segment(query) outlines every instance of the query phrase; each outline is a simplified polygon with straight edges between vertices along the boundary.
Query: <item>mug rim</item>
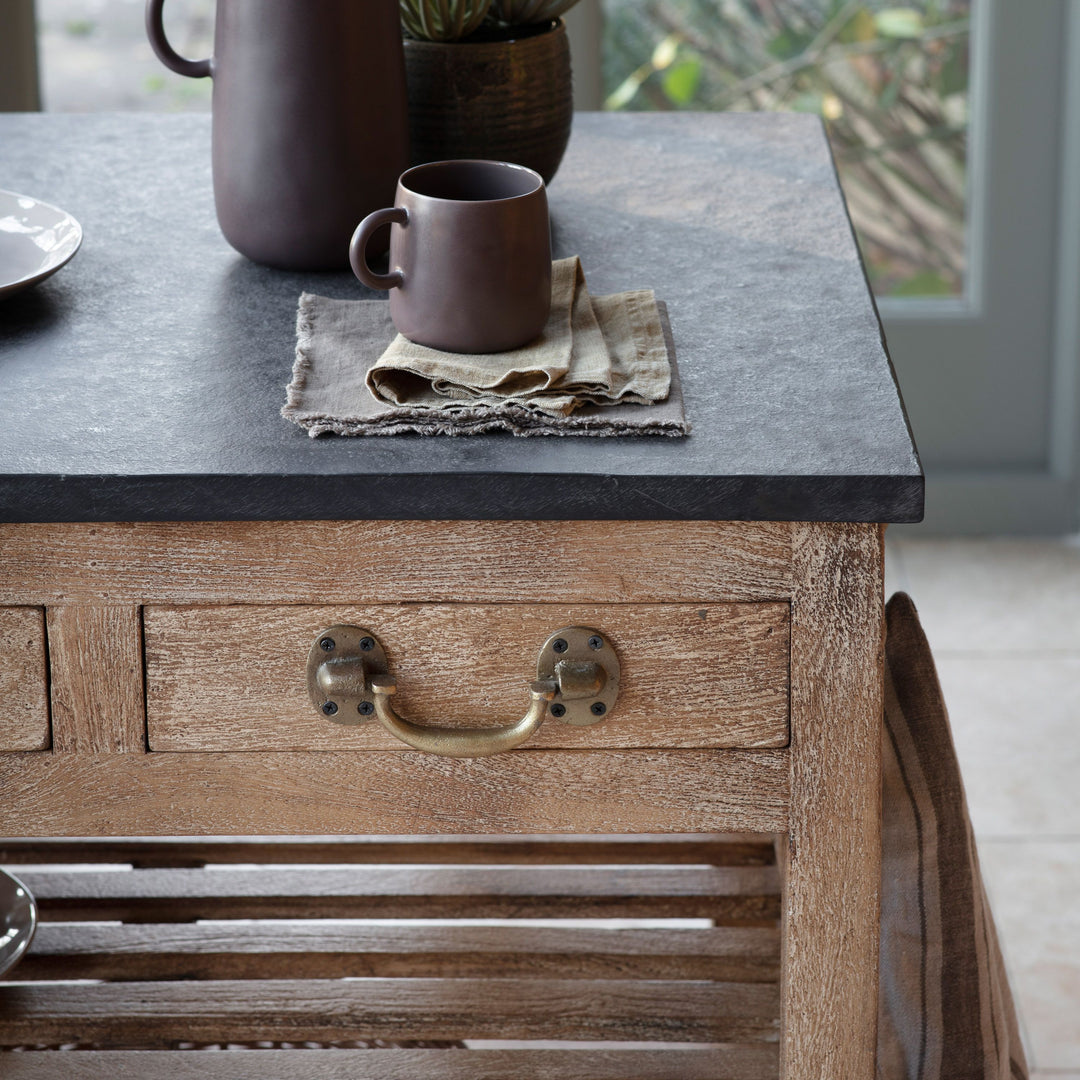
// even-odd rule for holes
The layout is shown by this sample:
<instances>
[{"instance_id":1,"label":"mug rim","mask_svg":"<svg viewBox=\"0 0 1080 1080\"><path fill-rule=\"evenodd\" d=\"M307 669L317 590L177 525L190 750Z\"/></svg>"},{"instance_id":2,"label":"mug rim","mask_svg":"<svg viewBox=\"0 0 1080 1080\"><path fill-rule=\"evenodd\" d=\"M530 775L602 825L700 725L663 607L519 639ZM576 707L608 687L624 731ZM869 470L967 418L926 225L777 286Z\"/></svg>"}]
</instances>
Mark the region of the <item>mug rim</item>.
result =
<instances>
[{"instance_id":1,"label":"mug rim","mask_svg":"<svg viewBox=\"0 0 1080 1080\"><path fill-rule=\"evenodd\" d=\"M508 202L532 196L545 188L544 180L537 171L527 166L501 160L489 159L465 158L467 159L446 159L418 164L407 169L399 176L398 185L413 197L434 202L458 205L489 205ZM449 165L479 165L487 167L496 167L500 170L511 169L531 176L534 181L533 187L518 194L489 199L454 199L431 195L418 191L408 183L410 178L429 170L434 170Z\"/></svg>"}]
</instances>

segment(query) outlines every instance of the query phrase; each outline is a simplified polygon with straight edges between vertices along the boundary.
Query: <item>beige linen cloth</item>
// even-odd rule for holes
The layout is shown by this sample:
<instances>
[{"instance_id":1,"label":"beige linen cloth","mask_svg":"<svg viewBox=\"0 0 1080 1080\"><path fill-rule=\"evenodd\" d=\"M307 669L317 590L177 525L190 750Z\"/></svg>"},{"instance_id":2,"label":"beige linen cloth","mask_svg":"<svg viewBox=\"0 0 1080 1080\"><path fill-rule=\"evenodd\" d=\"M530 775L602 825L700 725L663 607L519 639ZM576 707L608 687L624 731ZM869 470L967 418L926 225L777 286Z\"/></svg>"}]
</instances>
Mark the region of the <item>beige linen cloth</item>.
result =
<instances>
[{"instance_id":1,"label":"beige linen cloth","mask_svg":"<svg viewBox=\"0 0 1080 1080\"><path fill-rule=\"evenodd\" d=\"M655 434L677 436L688 432L666 311L649 289L596 297L589 294L577 256L553 263L552 310L542 335L527 347L499 354L454 354L419 346L395 333L386 301L342 301L303 293L298 307L296 359L282 414L311 434L386 435L409 432L424 434L470 434L505 428L517 435L594 435Z\"/></svg>"}]
</instances>

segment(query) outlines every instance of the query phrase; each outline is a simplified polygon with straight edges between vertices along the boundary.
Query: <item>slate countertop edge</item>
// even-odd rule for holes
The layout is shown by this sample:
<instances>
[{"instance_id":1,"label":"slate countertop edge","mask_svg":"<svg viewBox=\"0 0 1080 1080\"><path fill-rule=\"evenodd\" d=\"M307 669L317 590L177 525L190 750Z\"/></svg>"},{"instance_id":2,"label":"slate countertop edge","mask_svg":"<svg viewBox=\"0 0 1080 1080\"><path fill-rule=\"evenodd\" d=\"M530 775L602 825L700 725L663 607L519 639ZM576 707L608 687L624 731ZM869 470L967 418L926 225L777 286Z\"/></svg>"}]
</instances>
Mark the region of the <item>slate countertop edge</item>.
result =
<instances>
[{"instance_id":1,"label":"slate countertop edge","mask_svg":"<svg viewBox=\"0 0 1080 1080\"><path fill-rule=\"evenodd\" d=\"M741 520L914 523L922 520L925 482L920 472L888 475L652 476L503 474L462 497L461 477L436 474L369 476L323 474L282 477L275 475L0 475L0 523L26 523L315 520ZM410 488L408 513L400 512L402 484ZM822 512L831 504L846 508L841 516ZM608 511L615 490L620 511Z\"/></svg>"}]
</instances>

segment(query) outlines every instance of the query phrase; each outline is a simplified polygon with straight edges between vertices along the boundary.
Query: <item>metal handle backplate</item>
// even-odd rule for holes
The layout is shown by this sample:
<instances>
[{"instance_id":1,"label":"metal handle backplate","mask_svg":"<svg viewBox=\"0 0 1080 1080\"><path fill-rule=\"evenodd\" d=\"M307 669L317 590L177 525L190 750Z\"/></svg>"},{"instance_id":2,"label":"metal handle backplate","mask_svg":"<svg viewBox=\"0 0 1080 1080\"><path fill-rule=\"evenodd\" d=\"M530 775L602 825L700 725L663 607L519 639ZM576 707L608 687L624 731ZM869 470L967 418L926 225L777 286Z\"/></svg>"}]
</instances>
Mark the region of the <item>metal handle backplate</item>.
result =
<instances>
[{"instance_id":1,"label":"metal handle backplate","mask_svg":"<svg viewBox=\"0 0 1080 1080\"><path fill-rule=\"evenodd\" d=\"M365 628L337 624L320 633L310 650L307 665L307 685L311 703L320 713L336 723L359 724L374 719L404 743L426 752L453 757L482 757L512 749L529 739L548 715L571 726L588 726L598 723L613 709L618 695L620 664L611 642L599 630L577 626L566 627L550 635L541 648L537 662L536 680L529 684L530 704L521 719L500 727L447 727L420 725L398 715L390 701L398 686L390 672L386 654L377 636Z\"/></svg>"}]
</instances>

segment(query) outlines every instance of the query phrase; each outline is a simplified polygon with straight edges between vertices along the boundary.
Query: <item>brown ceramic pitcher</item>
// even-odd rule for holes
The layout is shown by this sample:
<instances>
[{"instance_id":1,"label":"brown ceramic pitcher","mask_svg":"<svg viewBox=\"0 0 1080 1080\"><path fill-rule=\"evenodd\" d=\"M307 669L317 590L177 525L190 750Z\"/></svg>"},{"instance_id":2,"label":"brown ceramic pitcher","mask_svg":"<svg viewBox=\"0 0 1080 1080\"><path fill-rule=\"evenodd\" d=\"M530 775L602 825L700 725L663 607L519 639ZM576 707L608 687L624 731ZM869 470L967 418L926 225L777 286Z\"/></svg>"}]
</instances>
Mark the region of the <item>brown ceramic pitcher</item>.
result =
<instances>
[{"instance_id":1,"label":"brown ceramic pitcher","mask_svg":"<svg viewBox=\"0 0 1080 1080\"><path fill-rule=\"evenodd\" d=\"M253 260L280 268L303 270L346 268L350 238L357 220L393 199L397 177L408 164L407 105L398 0L217 0L214 58L196 61L181 58L167 41L162 22L163 0L146 0L146 30L155 53L171 70L190 77L213 76L213 178L218 221L229 243Z\"/></svg>"}]
</instances>

